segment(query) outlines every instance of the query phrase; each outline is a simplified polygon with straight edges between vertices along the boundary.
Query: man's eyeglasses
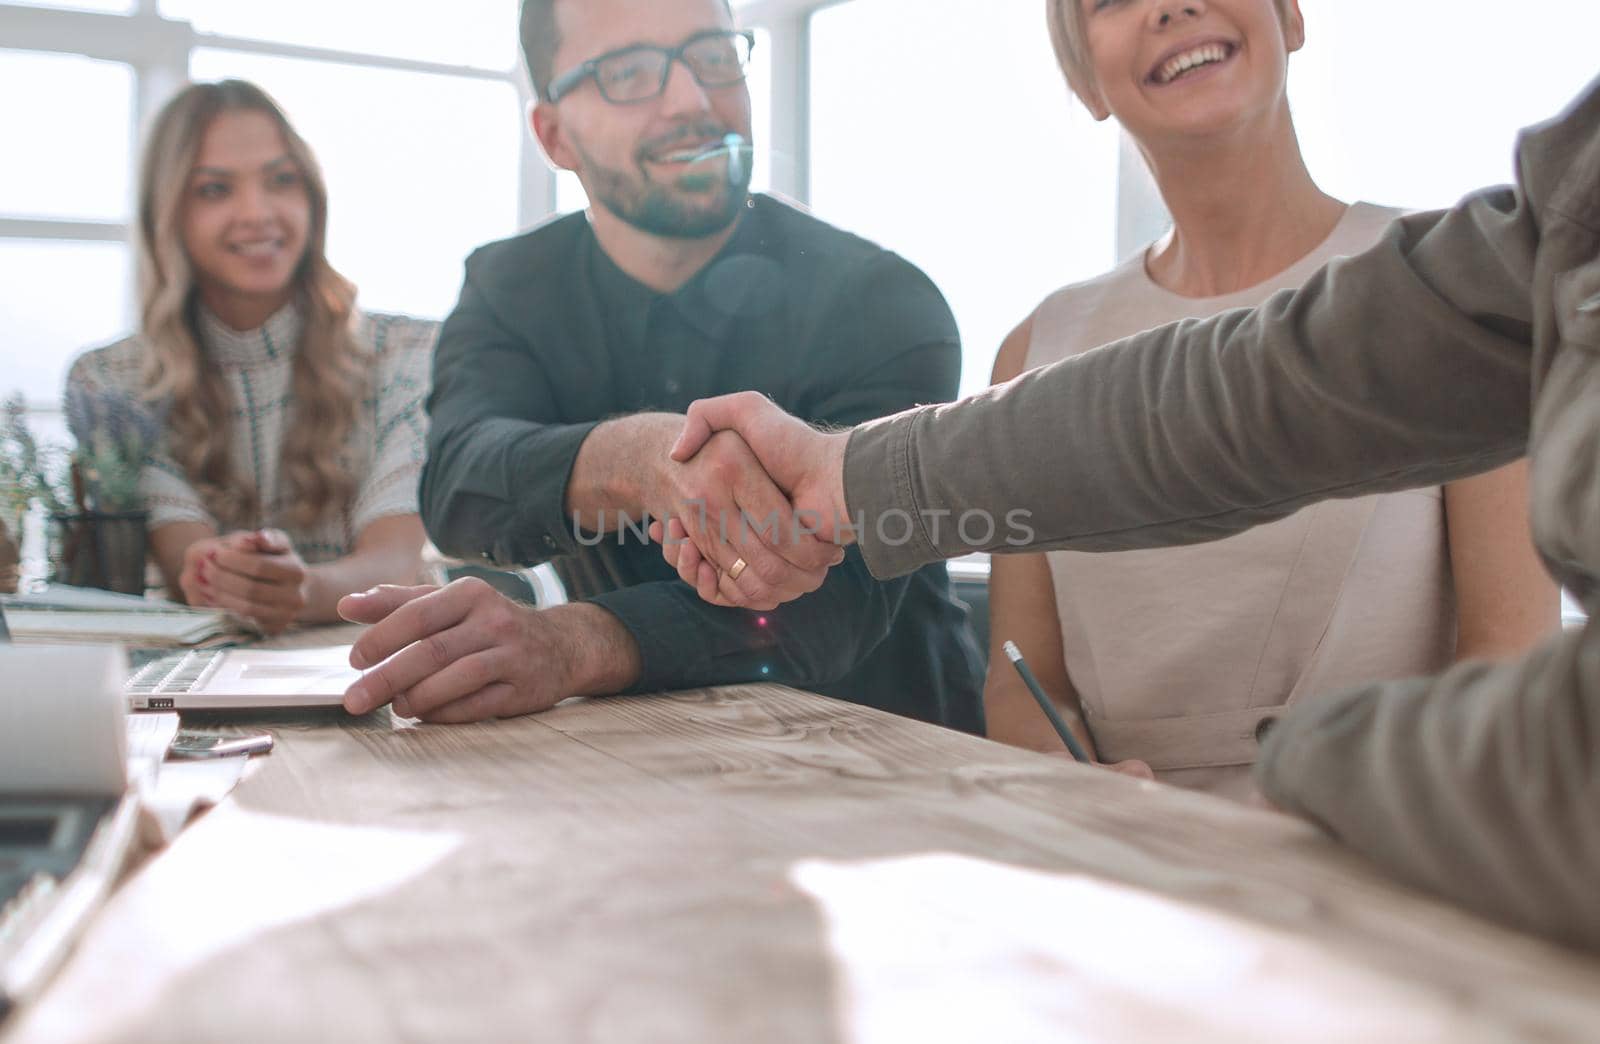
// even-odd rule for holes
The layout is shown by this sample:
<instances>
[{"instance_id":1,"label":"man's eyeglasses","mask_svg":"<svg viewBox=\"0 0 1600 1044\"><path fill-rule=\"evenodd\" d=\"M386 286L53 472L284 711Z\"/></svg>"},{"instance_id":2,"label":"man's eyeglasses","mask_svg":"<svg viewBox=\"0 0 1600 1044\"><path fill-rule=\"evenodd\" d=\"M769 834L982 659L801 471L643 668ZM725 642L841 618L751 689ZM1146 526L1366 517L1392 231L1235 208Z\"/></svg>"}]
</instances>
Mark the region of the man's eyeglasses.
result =
<instances>
[{"instance_id":1,"label":"man's eyeglasses","mask_svg":"<svg viewBox=\"0 0 1600 1044\"><path fill-rule=\"evenodd\" d=\"M605 100L614 104L633 104L656 98L665 91L673 61L682 61L702 87L714 88L734 85L744 80L754 43L754 33L749 31L711 31L692 36L678 47L669 49L646 45L635 45L604 54L588 61L552 81L546 92L549 103L556 103L588 79L593 79Z\"/></svg>"}]
</instances>

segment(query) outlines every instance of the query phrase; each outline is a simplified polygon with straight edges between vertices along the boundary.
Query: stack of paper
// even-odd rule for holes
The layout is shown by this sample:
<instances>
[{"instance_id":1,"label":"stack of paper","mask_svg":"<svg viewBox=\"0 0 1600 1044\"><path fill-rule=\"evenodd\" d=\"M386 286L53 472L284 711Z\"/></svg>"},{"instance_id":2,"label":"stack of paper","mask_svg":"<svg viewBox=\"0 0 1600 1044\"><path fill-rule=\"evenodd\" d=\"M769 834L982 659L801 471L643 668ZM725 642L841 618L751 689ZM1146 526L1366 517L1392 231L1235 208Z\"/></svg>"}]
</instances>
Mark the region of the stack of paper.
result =
<instances>
[{"instance_id":1,"label":"stack of paper","mask_svg":"<svg viewBox=\"0 0 1600 1044\"><path fill-rule=\"evenodd\" d=\"M13 638L25 642L54 643L105 643L118 642L145 647L194 645L228 631L228 616L221 611L194 609L176 603L62 585L49 585L41 592L0 598Z\"/></svg>"},{"instance_id":2,"label":"stack of paper","mask_svg":"<svg viewBox=\"0 0 1600 1044\"><path fill-rule=\"evenodd\" d=\"M157 613L110 613L100 612L18 609L7 607L6 615L13 638L20 642L79 642L97 644L120 642L138 646L176 646L196 644L223 632L226 624L220 614L213 617Z\"/></svg>"}]
</instances>

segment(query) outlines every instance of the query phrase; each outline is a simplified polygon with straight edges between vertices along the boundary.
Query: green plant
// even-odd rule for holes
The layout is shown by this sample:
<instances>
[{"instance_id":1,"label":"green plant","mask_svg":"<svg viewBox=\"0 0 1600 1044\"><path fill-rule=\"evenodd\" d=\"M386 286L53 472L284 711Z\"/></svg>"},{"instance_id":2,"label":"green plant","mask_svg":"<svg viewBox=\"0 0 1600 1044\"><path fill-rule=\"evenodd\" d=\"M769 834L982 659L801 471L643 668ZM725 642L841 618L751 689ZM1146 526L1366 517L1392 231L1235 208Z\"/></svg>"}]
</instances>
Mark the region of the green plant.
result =
<instances>
[{"instance_id":1,"label":"green plant","mask_svg":"<svg viewBox=\"0 0 1600 1044\"><path fill-rule=\"evenodd\" d=\"M158 418L127 394L113 390L90 390L75 386L67 393L66 408L68 427L79 445L73 459L74 486L81 507L85 512L118 513L139 510L141 503L138 491L139 474L154 448L161 428Z\"/></svg>"},{"instance_id":2,"label":"green plant","mask_svg":"<svg viewBox=\"0 0 1600 1044\"><path fill-rule=\"evenodd\" d=\"M0 407L0 518L14 535L20 535L22 519L36 498L52 513L66 513L70 504L67 452L62 446L39 445L28 425L25 401L20 393L14 393Z\"/></svg>"}]
</instances>

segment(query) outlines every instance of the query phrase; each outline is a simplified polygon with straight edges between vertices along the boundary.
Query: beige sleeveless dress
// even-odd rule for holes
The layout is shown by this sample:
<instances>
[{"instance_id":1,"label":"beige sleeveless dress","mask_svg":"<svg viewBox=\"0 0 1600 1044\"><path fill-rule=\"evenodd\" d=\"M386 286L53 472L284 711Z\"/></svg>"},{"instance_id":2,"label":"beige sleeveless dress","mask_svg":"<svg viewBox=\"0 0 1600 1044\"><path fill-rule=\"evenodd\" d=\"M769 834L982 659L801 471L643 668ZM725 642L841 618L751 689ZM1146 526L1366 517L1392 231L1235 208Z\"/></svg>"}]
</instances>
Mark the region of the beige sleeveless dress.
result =
<instances>
[{"instance_id":1,"label":"beige sleeveless dress","mask_svg":"<svg viewBox=\"0 0 1600 1044\"><path fill-rule=\"evenodd\" d=\"M1241 799L1254 791L1249 774L1262 735L1290 703L1372 680L1435 673L1449 663L1455 647L1456 621L1441 489L1433 488L1347 501L1329 501L1226 540L1194 546L1104 554L1048 552L1060 620L1066 664L1103 760L1144 759L1169 783ZM1371 247L1399 211L1356 203L1321 246L1275 279L1240 293L1205 299L1183 298L1156 285L1146 273L1142 254L1096 280L1064 288L1046 299L1035 315L1027 368L1040 367L1155 326L1259 303L1279 289L1296 287L1331 259Z\"/></svg>"}]
</instances>

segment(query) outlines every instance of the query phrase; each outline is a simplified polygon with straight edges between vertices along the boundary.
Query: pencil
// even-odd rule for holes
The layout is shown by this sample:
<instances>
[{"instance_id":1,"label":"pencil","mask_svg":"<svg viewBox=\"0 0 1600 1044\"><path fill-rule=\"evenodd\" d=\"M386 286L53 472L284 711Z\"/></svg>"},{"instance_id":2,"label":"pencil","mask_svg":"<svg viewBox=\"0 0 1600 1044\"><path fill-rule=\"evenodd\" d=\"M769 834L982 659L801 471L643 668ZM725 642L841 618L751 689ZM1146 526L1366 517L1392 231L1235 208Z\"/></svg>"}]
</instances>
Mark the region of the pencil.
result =
<instances>
[{"instance_id":1,"label":"pencil","mask_svg":"<svg viewBox=\"0 0 1600 1044\"><path fill-rule=\"evenodd\" d=\"M1031 693L1074 758L1080 763L1090 763L1090 759L1049 697L1045 693L1014 642L1006 641L1002 647Z\"/></svg>"}]
</instances>

